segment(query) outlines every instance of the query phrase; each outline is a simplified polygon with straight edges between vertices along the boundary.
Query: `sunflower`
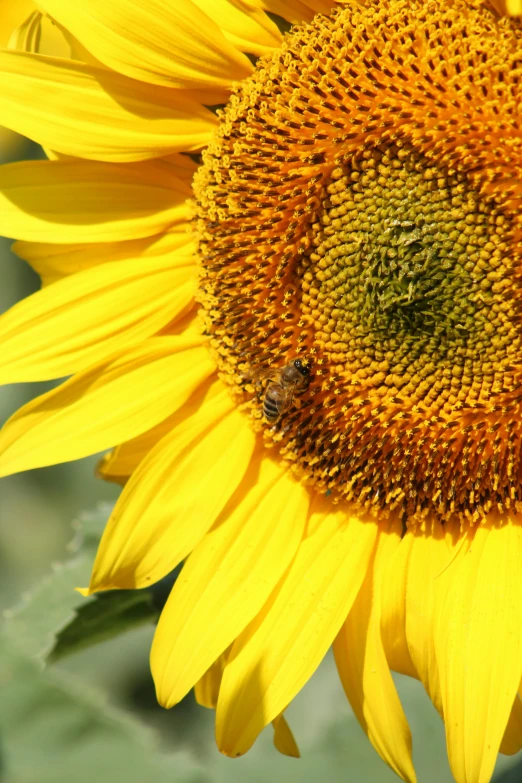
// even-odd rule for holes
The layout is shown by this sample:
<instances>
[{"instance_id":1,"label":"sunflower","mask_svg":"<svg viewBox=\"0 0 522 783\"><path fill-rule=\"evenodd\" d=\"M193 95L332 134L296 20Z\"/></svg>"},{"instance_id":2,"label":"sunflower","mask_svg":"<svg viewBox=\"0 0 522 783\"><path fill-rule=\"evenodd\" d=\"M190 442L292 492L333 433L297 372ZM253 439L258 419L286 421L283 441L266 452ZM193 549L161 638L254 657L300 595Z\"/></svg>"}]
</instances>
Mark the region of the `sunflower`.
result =
<instances>
[{"instance_id":1,"label":"sunflower","mask_svg":"<svg viewBox=\"0 0 522 783\"><path fill-rule=\"evenodd\" d=\"M522 582L521 339L522 236L521 25L504 13L518 11L516 2L393 0L338 4L325 0L111 0L41 0L30 24L51 19L70 48L70 57L53 58L28 47L20 34L18 50L0 52L2 122L43 145L50 160L12 164L0 169L0 230L17 240L13 249L41 275L43 288L1 318L2 383L70 378L16 412L0 435L1 475L112 450L100 461L99 474L124 486L102 539L87 592L148 587L185 562L156 629L150 660L159 702L170 708L194 688L198 703L216 710L216 744L229 757L244 754L271 721L278 750L299 755L283 712L332 646L342 686L363 729L381 756L403 780L414 781L410 733L390 670L419 678L445 723L450 765L458 783L484 783L490 779L498 752L513 754L522 747Z\"/></svg>"}]
</instances>

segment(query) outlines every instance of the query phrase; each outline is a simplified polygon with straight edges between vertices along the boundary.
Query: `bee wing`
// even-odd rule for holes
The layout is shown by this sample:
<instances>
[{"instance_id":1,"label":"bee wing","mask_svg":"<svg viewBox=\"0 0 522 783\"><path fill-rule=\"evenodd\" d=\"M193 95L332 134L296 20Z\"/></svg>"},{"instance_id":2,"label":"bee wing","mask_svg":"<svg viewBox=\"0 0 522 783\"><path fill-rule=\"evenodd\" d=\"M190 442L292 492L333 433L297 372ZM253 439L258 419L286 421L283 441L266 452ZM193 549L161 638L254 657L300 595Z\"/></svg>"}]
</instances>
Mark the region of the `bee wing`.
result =
<instances>
[{"instance_id":1,"label":"bee wing","mask_svg":"<svg viewBox=\"0 0 522 783\"><path fill-rule=\"evenodd\" d=\"M285 413L291 406L293 402L293 398L294 396L293 391L288 391L285 396L278 405L278 409L280 414Z\"/></svg>"},{"instance_id":2,"label":"bee wing","mask_svg":"<svg viewBox=\"0 0 522 783\"><path fill-rule=\"evenodd\" d=\"M294 388L288 388L284 389L278 385L277 387L269 387L270 399L276 404L279 414L282 414L288 410L292 405L294 394Z\"/></svg>"},{"instance_id":3,"label":"bee wing","mask_svg":"<svg viewBox=\"0 0 522 783\"><path fill-rule=\"evenodd\" d=\"M277 381L279 373L277 369L273 368L270 368L262 370L254 370L250 372L242 374L242 378L246 379L254 383L259 384L266 380L272 380Z\"/></svg>"}]
</instances>

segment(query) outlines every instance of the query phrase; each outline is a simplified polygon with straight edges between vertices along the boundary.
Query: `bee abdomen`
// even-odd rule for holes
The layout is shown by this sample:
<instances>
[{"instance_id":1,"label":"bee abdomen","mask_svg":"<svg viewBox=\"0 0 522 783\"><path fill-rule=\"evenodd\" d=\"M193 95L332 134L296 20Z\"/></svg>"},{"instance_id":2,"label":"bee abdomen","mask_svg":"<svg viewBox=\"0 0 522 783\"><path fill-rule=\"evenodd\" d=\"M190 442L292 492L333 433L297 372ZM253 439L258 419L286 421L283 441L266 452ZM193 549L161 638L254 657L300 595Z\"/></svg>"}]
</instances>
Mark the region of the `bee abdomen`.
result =
<instances>
[{"instance_id":1,"label":"bee abdomen","mask_svg":"<svg viewBox=\"0 0 522 783\"><path fill-rule=\"evenodd\" d=\"M274 422L278 419L280 414L277 404L268 396L264 398L263 407L263 413L265 417L268 422Z\"/></svg>"}]
</instances>

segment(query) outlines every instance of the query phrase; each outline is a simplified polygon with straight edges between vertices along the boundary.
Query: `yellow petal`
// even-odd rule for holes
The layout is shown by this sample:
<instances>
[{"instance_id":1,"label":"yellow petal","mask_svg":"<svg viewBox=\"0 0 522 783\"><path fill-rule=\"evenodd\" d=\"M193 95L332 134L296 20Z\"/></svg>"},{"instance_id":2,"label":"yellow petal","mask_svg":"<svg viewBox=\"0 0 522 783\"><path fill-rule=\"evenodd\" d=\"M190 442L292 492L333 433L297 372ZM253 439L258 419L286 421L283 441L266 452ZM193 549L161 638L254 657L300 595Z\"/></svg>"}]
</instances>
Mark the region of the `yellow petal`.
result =
<instances>
[{"instance_id":1,"label":"yellow petal","mask_svg":"<svg viewBox=\"0 0 522 783\"><path fill-rule=\"evenodd\" d=\"M386 563L399 545L402 527L400 523L390 526L386 523L380 526L374 561L347 618L334 643L335 659L342 683L353 710L372 744L383 759L403 780L414 782L416 778L411 756L411 734L388 666L380 633L381 594L387 590L387 584L383 578Z\"/></svg>"},{"instance_id":2,"label":"yellow petal","mask_svg":"<svg viewBox=\"0 0 522 783\"><path fill-rule=\"evenodd\" d=\"M229 100L232 84L228 87L216 87L212 86L200 89L191 88L187 89L174 88L169 83L167 92L171 93L175 90L177 101L181 103L185 100L208 107L225 104ZM110 73L118 73L95 57L73 36L63 27L54 22L53 27L59 27L69 45L69 52L64 56L56 52L56 56L63 56L68 60L72 59ZM143 80L129 78L134 83ZM147 86L151 86L151 82L146 82ZM51 54L55 52L45 52Z\"/></svg>"},{"instance_id":3,"label":"yellow petal","mask_svg":"<svg viewBox=\"0 0 522 783\"><path fill-rule=\"evenodd\" d=\"M83 370L116 352L154 334L184 311L193 300L195 289L194 268L189 255L174 256L150 258L146 264L140 257L123 263L117 261L86 270L34 294L16 305L0 318L0 342L2 346L2 362L0 366L0 384L60 378Z\"/></svg>"},{"instance_id":4,"label":"yellow petal","mask_svg":"<svg viewBox=\"0 0 522 783\"><path fill-rule=\"evenodd\" d=\"M279 589L275 591L260 613L234 643L223 678L216 715L216 737L220 751L230 756L239 756L249 749L264 726L282 712L313 673L326 653L349 611L364 578L377 533L377 524L357 518L346 518L345 511L335 511L329 502L317 500L307 537L302 542L295 558Z\"/></svg>"},{"instance_id":5,"label":"yellow petal","mask_svg":"<svg viewBox=\"0 0 522 783\"><path fill-rule=\"evenodd\" d=\"M48 147L43 147L42 149L47 159L52 161L56 160L67 161L77 161L78 159L73 156L62 153L52 149Z\"/></svg>"},{"instance_id":6,"label":"yellow petal","mask_svg":"<svg viewBox=\"0 0 522 783\"><path fill-rule=\"evenodd\" d=\"M17 0L17 2L4 2L1 4L2 20L2 24L0 27L0 48L6 48L14 30L25 23L27 19L35 10L35 3L31 0Z\"/></svg>"},{"instance_id":7,"label":"yellow petal","mask_svg":"<svg viewBox=\"0 0 522 783\"><path fill-rule=\"evenodd\" d=\"M144 269L149 262L145 259L157 256L166 256L177 251L181 254L188 256L193 254L195 246L187 232L188 226L183 223L170 232L140 239L102 243L60 244L16 241L11 248L16 255L28 262L41 278L44 286L68 276L109 262L142 258Z\"/></svg>"},{"instance_id":8,"label":"yellow petal","mask_svg":"<svg viewBox=\"0 0 522 783\"><path fill-rule=\"evenodd\" d=\"M255 6L271 13L275 14L293 24L298 24L302 22L309 22L313 19L314 11L310 7L306 0L251 0Z\"/></svg>"},{"instance_id":9,"label":"yellow petal","mask_svg":"<svg viewBox=\"0 0 522 783\"><path fill-rule=\"evenodd\" d=\"M382 593L381 602L381 635L386 656L391 669L398 672L419 679L409 652L406 635L406 579L410 550L410 537L405 542L401 542L390 558L388 564L384 566L386 573L383 578L388 586Z\"/></svg>"},{"instance_id":10,"label":"yellow petal","mask_svg":"<svg viewBox=\"0 0 522 783\"><path fill-rule=\"evenodd\" d=\"M198 169L198 165L192 158L185 154L179 153L174 153L163 157L162 156L162 161L173 166L174 174L191 186L194 175Z\"/></svg>"},{"instance_id":11,"label":"yellow petal","mask_svg":"<svg viewBox=\"0 0 522 783\"><path fill-rule=\"evenodd\" d=\"M191 194L188 186L172 174L170 169L157 162L152 163L116 164L93 162L47 161L28 161L1 166L0 171L0 234L22 240L62 243L79 242L91 243L139 238L159 233L174 223L187 220L188 215L187 197Z\"/></svg>"},{"instance_id":12,"label":"yellow petal","mask_svg":"<svg viewBox=\"0 0 522 783\"><path fill-rule=\"evenodd\" d=\"M282 36L278 28L261 9L248 0L193 0L194 4L198 6L207 16L215 22L229 41L241 51L260 56L270 53L275 48L279 48L282 43Z\"/></svg>"},{"instance_id":13,"label":"yellow petal","mask_svg":"<svg viewBox=\"0 0 522 783\"><path fill-rule=\"evenodd\" d=\"M37 3L24 0L5 0L0 4L2 24L0 31L0 48L7 46L11 50L15 50L31 52L39 52L59 57L70 58L70 48L63 35L62 31L40 12L34 10ZM12 8L14 12L12 19L10 12Z\"/></svg>"},{"instance_id":14,"label":"yellow petal","mask_svg":"<svg viewBox=\"0 0 522 783\"><path fill-rule=\"evenodd\" d=\"M151 651L151 663L158 699L163 706L170 707L182 699L214 661L259 611L290 563L302 537L308 506L308 491L289 478L281 467L264 458L259 474L251 467L237 493L216 523L190 556L176 582L159 621Z\"/></svg>"},{"instance_id":15,"label":"yellow petal","mask_svg":"<svg viewBox=\"0 0 522 783\"><path fill-rule=\"evenodd\" d=\"M167 435L173 428L179 424L178 415L182 415L187 407L192 405L192 397L177 413L161 422L155 427L142 434L123 443L104 456L97 467L98 476L105 480L120 483L125 483L141 462L163 437ZM207 388L203 385L196 393Z\"/></svg>"},{"instance_id":16,"label":"yellow petal","mask_svg":"<svg viewBox=\"0 0 522 783\"><path fill-rule=\"evenodd\" d=\"M98 59L106 65L128 76L148 83L181 88L229 87L232 82L246 77L253 71L247 58L236 50L225 38L217 25L189 0L178 0L166 3L162 0L81 0L40 0L39 6L66 28Z\"/></svg>"},{"instance_id":17,"label":"yellow petal","mask_svg":"<svg viewBox=\"0 0 522 783\"><path fill-rule=\"evenodd\" d=\"M32 401L17 412L7 423L0 434L0 475L76 459L101 451L146 431L168 416L184 403L195 389L214 371L214 365L200 338L155 337L145 341L138 347L114 359L75 376L57 388Z\"/></svg>"},{"instance_id":18,"label":"yellow petal","mask_svg":"<svg viewBox=\"0 0 522 783\"><path fill-rule=\"evenodd\" d=\"M198 704L210 709L215 709L217 703L220 685L224 668L228 655L228 650L221 655L217 659L194 686L196 700Z\"/></svg>"},{"instance_id":19,"label":"yellow petal","mask_svg":"<svg viewBox=\"0 0 522 783\"><path fill-rule=\"evenodd\" d=\"M434 642L434 615L437 599L437 589L440 583L439 577L450 562L453 554L445 534L445 526L435 519L427 519L417 527L408 531L400 543L399 549L388 570L386 581L391 587L391 591L401 591L404 604L405 636L409 654L416 674L422 682L437 710L442 715L439 675Z\"/></svg>"},{"instance_id":20,"label":"yellow petal","mask_svg":"<svg viewBox=\"0 0 522 783\"><path fill-rule=\"evenodd\" d=\"M210 401L214 395L219 394L224 391L224 386L220 381L211 376L206 382L202 383L190 398L173 414L149 430L119 445L103 456L97 467L97 475L105 480L124 485L141 462L158 443L163 438L189 418L193 417L201 408L203 401Z\"/></svg>"},{"instance_id":21,"label":"yellow petal","mask_svg":"<svg viewBox=\"0 0 522 783\"><path fill-rule=\"evenodd\" d=\"M522 702L518 694L515 699L502 741L500 747L500 752L506 755L513 755L519 752L522 748Z\"/></svg>"},{"instance_id":22,"label":"yellow petal","mask_svg":"<svg viewBox=\"0 0 522 783\"><path fill-rule=\"evenodd\" d=\"M233 408L233 399L224 390L221 395L203 404L198 412L165 436L140 464L123 491L105 529L95 561L89 591L142 588L157 582L173 570L194 548L210 528L238 486L249 466L255 443L255 435L242 415Z\"/></svg>"},{"instance_id":23,"label":"yellow petal","mask_svg":"<svg viewBox=\"0 0 522 783\"><path fill-rule=\"evenodd\" d=\"M438 603L434 631L450 765L457 783L488 783L492 775L497 755L515 699L522 672L522 593L521 588L522 530L517 522L507 519L502 527L488 523L477 529L469 543L441 576L447 586Z\"/></svg>"},{"instance_id":24,"label":"yellow petal","mask_svg":"<svg viewBox=\"0 0 522 783\"><path fill-rule=\"evenodd\" d=\"M506 9L508 14L514 16L518 16L522 15L522 0L506 0Z\"/></svg>"},{"instance_id":25,"label":"yellow petal","mask_svg":"<svg viewBox=\"0 0 522 783\"><path fill-rule=\"evenodd\" d=\"M274 745L279 752L289 757L300 758L300 752L291 730L283 714L282 713L272 721L274 729Z\"/></svg>"},{"instance_id":26,"label":"yellow petal","mask_svg":"<svg viewBox=\"0 0 522 783\"><path fill-rule=\"evenodd\" d=\"M316 14L327 14L333 10L338 3L334 0L302 0L306 6L312 10ZM351 0L339 0L341 5L345 2L351 2Z\"/></svg>"},{"instance_id":27,"label":"yellow petal","mask_svg":"<svg viewBox=\"0 0 522 783\"><path fill-rule=\"evenodd\" d=\"M197 150L208 143L217 120L212 112L175 90L146 84L114 72L70 60L12 51L0 51L0 114L3 124L42 145L72 156L103 161L123 162L144 160L183 150Z\"/></svg>"},{"instance_id":28,"label":"yellow petal","mask_svg":"<svg viewBox=\"0 0 522 783\"><path fill-rule=\"evenodd\" d=\"M12 33L8 43L8 49L13 50L19 50L25 52L38 52L39 50L41 35L42 14L38 11L34 11ZM4 124L4 119L2 116L2 121Z\"/></svg>"}]
</instances>

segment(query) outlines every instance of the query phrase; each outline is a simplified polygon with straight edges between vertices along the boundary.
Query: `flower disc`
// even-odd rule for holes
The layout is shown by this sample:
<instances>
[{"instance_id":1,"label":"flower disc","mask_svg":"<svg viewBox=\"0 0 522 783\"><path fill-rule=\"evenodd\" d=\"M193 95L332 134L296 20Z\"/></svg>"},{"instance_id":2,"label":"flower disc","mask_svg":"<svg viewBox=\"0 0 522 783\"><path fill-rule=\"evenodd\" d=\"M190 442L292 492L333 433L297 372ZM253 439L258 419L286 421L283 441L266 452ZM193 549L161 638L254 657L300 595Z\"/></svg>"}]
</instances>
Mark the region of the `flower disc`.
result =
<instances>
[{"instance_id":1,"label":"flower disc","mask_svg":"<svg viewBox=\"0 0 522 783\"><path fill-rule=\"evenodd\" d=\"M411 518L433 512L442 519L454 516L473 520L521 503L521 259L520 210L521 135L517 117L520 95L519 23L497 18L488 9L460 1L442 9L437 2L397 2L353 5L294 30L274 57L259 61L254 75L236 88L195 180L200 263L200 294L206 325L221 372L253 419L304 480L333 495L377 509L396 509ZM263 385L255 381L260 373L275 372L299 357L311 364L311 382L272 426L262 420Z\"/></svg>"}]
</instances>

